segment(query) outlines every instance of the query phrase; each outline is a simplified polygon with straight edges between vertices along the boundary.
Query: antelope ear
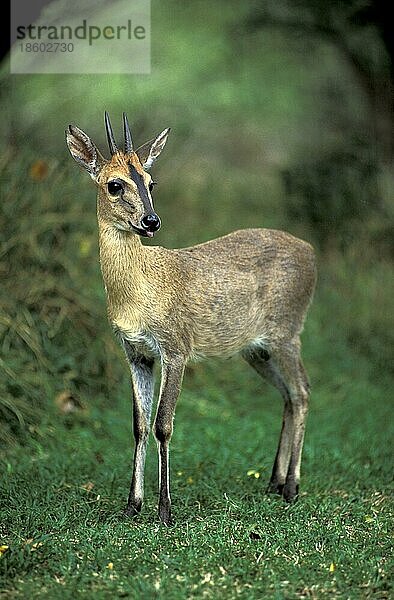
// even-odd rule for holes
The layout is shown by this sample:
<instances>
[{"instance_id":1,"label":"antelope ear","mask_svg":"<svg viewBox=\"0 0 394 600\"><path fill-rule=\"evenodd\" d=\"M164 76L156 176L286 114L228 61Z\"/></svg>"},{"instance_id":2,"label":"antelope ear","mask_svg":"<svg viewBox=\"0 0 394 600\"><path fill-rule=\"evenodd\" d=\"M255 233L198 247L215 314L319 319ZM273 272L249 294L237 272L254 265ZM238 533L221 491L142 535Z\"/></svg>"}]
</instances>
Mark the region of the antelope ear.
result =
<instances>
[{"instance_id":1,"label":"antelope ear","mask_svg":"<svg viewBox=\"0 0 394 600\"><path fill-rule=\"evenodd\" d=\"M87 134L77 127L70 124L66 133L66 141L69 151L76 162L86 169L92 178L95 182L105 162L104 158L93 143Z\"/></svg>"},{"instance_id":2,"label":"antelope ear","mask_svg":"<svg viewBox=\"0 0 394 600\"><path fill-rule=\"evenodd\" d=\"M171 128L166 128L155 138L147 142L136 150L139 159L142 165L145 170L149 170L158 157L162 151L166 143L170 129Z\"/></svg>"}]
</instances>

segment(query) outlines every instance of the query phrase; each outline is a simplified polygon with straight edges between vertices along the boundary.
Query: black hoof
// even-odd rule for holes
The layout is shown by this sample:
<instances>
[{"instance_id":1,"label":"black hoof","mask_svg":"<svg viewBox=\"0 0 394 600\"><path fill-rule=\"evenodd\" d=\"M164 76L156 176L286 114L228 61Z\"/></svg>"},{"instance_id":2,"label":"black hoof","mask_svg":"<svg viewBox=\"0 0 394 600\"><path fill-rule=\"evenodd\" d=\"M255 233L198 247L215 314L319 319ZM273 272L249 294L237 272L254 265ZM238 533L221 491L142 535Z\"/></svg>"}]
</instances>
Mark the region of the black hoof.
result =
<instances>
[{"instance_id":1,"label":"black hoof","mask_svg":"<svg viewBox=\"0 0 394 600\"><path fill-rule=\"evenodd\" d=\"M172 518L171 512L171 508L170 507L162 506L164 507L159 507L159 517L162 523L167 526L171 526L175 524Z\"/></svg>"},{"instance_id":2,"label":"black hoof","mask_svg":"<svg viewBox=\"0 0 394 600\"><path fill-rule=\"evenodd\" d=\"M298 499L299 489L299 485L294 483L295 482L286 482L284 487L283 490L283 497L286 502L291 503L297 500Z\"/></svg>"},{"instance_id":3,"label":"black hoof","mask_svg":"<svg viewBox=\"0 0 394 600\"><path fill-rule=\"evenodd\" d=\"M275 480L271 480L266 490L268 494L275 494L280 496L283 494L284 484L280 484Z\"/></svg>"},{"instance_id":4,"label":"black hoof","mask_svg":"<svg viewBox=\"0 0 394 600\"><path fill-rule=\"evenodd\" d=\"M126 508L124 509L123 514L124 517L131 518L136 517L140 512L142 507L142 503L140 503L136 505L128 504Z\"/></svg>"}]
</instances>

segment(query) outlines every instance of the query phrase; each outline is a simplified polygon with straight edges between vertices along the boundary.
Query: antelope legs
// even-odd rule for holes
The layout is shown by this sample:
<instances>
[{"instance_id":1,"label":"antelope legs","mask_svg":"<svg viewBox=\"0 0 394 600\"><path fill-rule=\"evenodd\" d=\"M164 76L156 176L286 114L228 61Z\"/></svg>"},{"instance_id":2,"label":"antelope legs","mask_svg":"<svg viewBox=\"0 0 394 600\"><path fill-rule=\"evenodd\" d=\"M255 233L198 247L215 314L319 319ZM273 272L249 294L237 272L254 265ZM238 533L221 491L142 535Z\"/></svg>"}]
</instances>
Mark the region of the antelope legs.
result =
<instances>
[{"instance_id":1,"label":"antelope legs","mask_svg":"<svg viewBox=\"0 0 394 600\"><path fill-rule=\"evenodd\" d=\"M309 386L306 374L300 356L300 345L298 340L273 351L269 356L265 350L254 349L243 354L245 358L258 373L265 378L280 391L284 401L284 408L282 426L278 447L268 488L269 492L280 493L286 501L291 502L298 495L301 459L309 397Z\"/></svg>"},{"instance_id":2,"label":"antelope legs","mask_svg":"<svg viewBox=\"0 0 394 600\"><path fill-rule=\"evenodd\" d=\"M162 376L160 393L154 427L154 431L158 446L159 462L159 503L158 508L159 516L162 522L167 525L172 524L171 511L170 486L169 451L169 446L173 430L173 421L176 403L180 392L185 366L185 361L178 359L167 362L163 358L162 367Z\"/></svg>"},{"instance_id":3,"label":"antelope legs","mask_svg":"<svg viewBox=\"0 0 394 600\"><path fill-rule=\"evenodd\" d=\"M125 346L126 354L129 361L132 377L133 401L133 430L135 441L135 446L133 464L133 471L128 503L124 513L128 516L134 516L140 512L142 505L144 493L144 471L147 445L150 428L150 422L154 388L153 369L153 360L147 358L141 355L135 355L132 347L126 343Z\"/></svg>"},{"instance_id":4,"label":"antelope legs","mask_svg":"<svg viewBox=\"0 0 394 600\"><path fill-rule=\"evenodd\" d=\"M144 494L144 471L147 445L149 434L154 387L153 372L153 360L136 353L135 348L127 342L123 343L130 366L132 376L133 398L133 428L135 440L133 471L129 496L125 514L129 516L134 516L140 512ZM163 523L169 526L172 522L171 512L169 465L169 446L173 429L173 421L176 403L180 392L186 360L172 357L168 362L163 358L162 367L161 387L154 427L154 431L158 446L159 462L159 516Z\"/></svg>"}]
</instances>

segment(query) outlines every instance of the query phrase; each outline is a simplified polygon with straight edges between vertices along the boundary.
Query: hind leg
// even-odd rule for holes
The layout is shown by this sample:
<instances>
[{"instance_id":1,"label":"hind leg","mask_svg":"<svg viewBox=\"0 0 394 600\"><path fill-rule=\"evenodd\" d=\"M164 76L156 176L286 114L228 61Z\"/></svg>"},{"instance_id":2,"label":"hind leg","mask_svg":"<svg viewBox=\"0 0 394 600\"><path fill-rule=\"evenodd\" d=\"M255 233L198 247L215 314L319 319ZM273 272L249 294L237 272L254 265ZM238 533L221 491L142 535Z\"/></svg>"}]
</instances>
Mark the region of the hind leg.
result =
<instances>
[{"instance_id":1,"label":"hind leg","mask_svg":"<svg viewBox=\"0 0 394 600\"><path fill-rule=\"evenodd\" d=\"M280 437L270 480L267 491L271 493L275 493L282 494L286 479L291 453L293 434L293 422L290 395L280 371L274 361L266 351L255 347L252 351L245 352L243 355L247 361L261 376L278 389L282 396L284 401L284 407Z\"/></svg>"},{"instance_id":2,"label":"hind leg","mask_svg":"<svg viewBox=\"0 0 394 600\"><path fill-rule=\"evenodd\" d=\"M285 500L290 502L297 496L300 477L300 467L309 397L309 383L300 356L300 343L298 339L282 345L274 350L268 356L266 351L257 349L244 354L247 361L265 378L279 390L284 400L284 409L282 425L278 448L268 489L269 491L283 494Z\"/></svg>"},{"instance_id":3,"label":"hind leg","mask_svg":"<svg viewBox=\"0 0 394 600\"><path fill-rule=\"evenodd\" d=\"M290 405L293 427L293 434L291 442L290 458L283 491L283 496L286 501L290 502L296 498L299 488L301 459L309 401L309 384L305 370L300 355L300 339L296 339L282 346L273 353L273 357L284 381L290 397Z\"/></svg>"}]
</instances>

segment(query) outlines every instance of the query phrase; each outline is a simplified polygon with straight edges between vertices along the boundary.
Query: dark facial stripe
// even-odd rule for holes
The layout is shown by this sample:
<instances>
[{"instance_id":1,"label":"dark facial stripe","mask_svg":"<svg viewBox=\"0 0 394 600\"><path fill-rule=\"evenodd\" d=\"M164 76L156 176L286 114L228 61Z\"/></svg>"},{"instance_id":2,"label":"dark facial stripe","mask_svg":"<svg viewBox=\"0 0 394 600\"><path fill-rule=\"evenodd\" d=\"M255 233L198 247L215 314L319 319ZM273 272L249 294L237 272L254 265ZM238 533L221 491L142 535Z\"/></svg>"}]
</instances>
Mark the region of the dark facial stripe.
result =
<instances>
[{"instance_id":1,"label":"dark facial stripe","mask_svg":"<svg viewBox=\"0 0 394 600\"><path fill-rule=\"evenodd\" d=\"M129 164L129 170L130 176L133 181L136 185L140 198L147 213L151 213L153 211L153 207L146 188L144 182L142 175L140 174L132 164Z\"/></svg>"}]
</instances>

